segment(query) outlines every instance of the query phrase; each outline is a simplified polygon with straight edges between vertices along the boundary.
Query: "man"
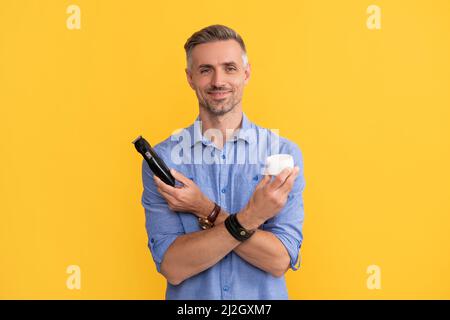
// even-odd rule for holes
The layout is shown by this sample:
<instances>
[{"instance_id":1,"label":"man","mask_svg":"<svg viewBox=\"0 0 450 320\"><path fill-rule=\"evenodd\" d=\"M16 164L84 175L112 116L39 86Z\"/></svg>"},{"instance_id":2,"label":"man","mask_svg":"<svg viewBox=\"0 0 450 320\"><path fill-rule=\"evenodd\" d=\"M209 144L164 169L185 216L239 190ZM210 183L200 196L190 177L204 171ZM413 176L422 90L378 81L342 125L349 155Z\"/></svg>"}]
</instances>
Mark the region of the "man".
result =
<instances>
[{"instance_id":1,"label":"man","mask_svg":"<svg viewBox=\"0 0 450 320\"><path fill-rule=\"evenodd\" d=\"M290 267L295 270L302 241L303 209L302 193L305 183L302 170L303 164L301 152L296 144L250 122L242 110L243 89L250 79L250 69L243 40L234 30L221 25L213 25L194 33L185 44L187 59L186 73L189 84L196 93L199 103L199 115L196 122L175 138L171 137L155 146L155 150L168 166L177 182L175 187L169 186L153 175L147 164L143 161L143 179L144 189L142 201L146 214L146 225L151 253L158 271L168 280L166 299L288 299L284 274ZM295 169L286 169L276 176L260 174L266 155L273 154L274 146L278 148L275 153L285 153L294 156ZM271 141L270 149L265 145L266 141ZM184 143L181 156L179 145ZM203 157L200 162L195 157L199 155ZM264 155L253 161L255 155Z\"/></svg>"}]
</instances>

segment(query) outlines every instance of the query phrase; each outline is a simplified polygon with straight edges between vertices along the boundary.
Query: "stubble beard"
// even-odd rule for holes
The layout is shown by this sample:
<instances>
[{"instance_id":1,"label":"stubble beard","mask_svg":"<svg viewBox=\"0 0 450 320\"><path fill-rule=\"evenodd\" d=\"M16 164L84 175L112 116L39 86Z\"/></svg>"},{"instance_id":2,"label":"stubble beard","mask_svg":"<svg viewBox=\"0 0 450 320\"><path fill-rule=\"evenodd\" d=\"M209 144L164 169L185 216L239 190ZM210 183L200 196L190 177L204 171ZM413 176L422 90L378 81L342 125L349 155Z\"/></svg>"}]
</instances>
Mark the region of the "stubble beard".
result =
<instances>
[{"instance_id":1,"label":"stubble beard","mask_svg":"<svg viewBox=\"0 0 450 320\"><path fill-rule=\"evenodd\" d=\"M241 99L237 99L233 94L229 99L229 101L221 101L217 103L211 103L206 99L199 99L199 103L202 108L203 108L211 114L215 116L222 116L232 111L239 104L240 100Z\"/></svg>"}]
</instances>

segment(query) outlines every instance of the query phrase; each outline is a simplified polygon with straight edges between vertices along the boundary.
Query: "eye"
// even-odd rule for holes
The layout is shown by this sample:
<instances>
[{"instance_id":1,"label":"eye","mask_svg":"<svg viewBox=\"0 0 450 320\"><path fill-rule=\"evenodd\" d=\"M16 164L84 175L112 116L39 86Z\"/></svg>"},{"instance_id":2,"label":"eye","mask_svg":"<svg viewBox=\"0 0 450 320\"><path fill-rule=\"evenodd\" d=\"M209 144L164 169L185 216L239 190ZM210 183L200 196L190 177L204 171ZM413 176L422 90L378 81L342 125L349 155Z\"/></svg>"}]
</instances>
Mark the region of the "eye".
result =
<instances>
[{"instance_id":1,"label":"eye","mask_svg":"<svg viewBox=\"0 0 450 320\"><path fill-rule=\"evenodd\" d=\"M211 70L207 69L203 69L199 71L201 72L199 73L203 74L207 73Z\"/></svg>"},{"instance_id":2,"label":"eye","mask_svg":"<svg viewBox=\"0 0 450 320\"><path fill-rule=\"evenodd\" d=\"M226 70L228 72L236 71L236 68L234 67L227 67Z\"/></svg>"}]
</instances>

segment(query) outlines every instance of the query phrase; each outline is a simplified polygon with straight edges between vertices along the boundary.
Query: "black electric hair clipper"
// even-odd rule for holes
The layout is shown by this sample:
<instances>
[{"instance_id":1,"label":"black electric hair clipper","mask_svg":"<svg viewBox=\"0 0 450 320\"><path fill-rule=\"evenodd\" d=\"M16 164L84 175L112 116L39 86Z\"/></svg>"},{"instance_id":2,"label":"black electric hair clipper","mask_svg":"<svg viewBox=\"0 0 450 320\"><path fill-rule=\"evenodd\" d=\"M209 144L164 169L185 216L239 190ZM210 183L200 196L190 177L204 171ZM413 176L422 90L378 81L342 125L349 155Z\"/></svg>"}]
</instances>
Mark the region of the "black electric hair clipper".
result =
<instances>
[{"instance_id":1,"label":"black electric hair clipper","mask_svg":"<svg viewBox=\"0 0 450 320\"><path fill-rule=\"evenodd\" d=\"M144 158L148 164L153 173L158 177L165 183L174 187L175 185L175 179L171 174L169 169L161 158L157 154L147 141L141 136L138 136L132 143L134 144L136 149Z\"/></svg>"}]
</instances>

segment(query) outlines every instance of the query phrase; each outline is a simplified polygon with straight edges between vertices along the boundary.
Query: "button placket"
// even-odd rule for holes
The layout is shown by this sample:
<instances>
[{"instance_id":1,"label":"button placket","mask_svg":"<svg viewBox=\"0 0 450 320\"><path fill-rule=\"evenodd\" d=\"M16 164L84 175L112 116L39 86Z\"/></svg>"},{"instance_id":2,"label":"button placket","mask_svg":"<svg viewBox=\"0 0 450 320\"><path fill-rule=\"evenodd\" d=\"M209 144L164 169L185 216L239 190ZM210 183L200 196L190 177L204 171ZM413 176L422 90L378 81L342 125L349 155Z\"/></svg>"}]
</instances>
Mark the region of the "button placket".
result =
<instances>
[{"instance_id":1,"label":"button placket","mask_svg":"<svg viewBox=\"0 0 450 320\"><path fill-rule=\"evenodd\" d=\"M230 165L226 165L227 155L227 145L225 144L221 154L219 156L220 163L219 168L219 175L220 191L222 203L222 208L228 212L229 207L230 195L228 176L229 176L229 169ZM222 259L221 264L221 291L223 299L231 299L231 285L230 281L231 277L232 260L230 256L225 259Z\"/></svg>"}]
</instances>

